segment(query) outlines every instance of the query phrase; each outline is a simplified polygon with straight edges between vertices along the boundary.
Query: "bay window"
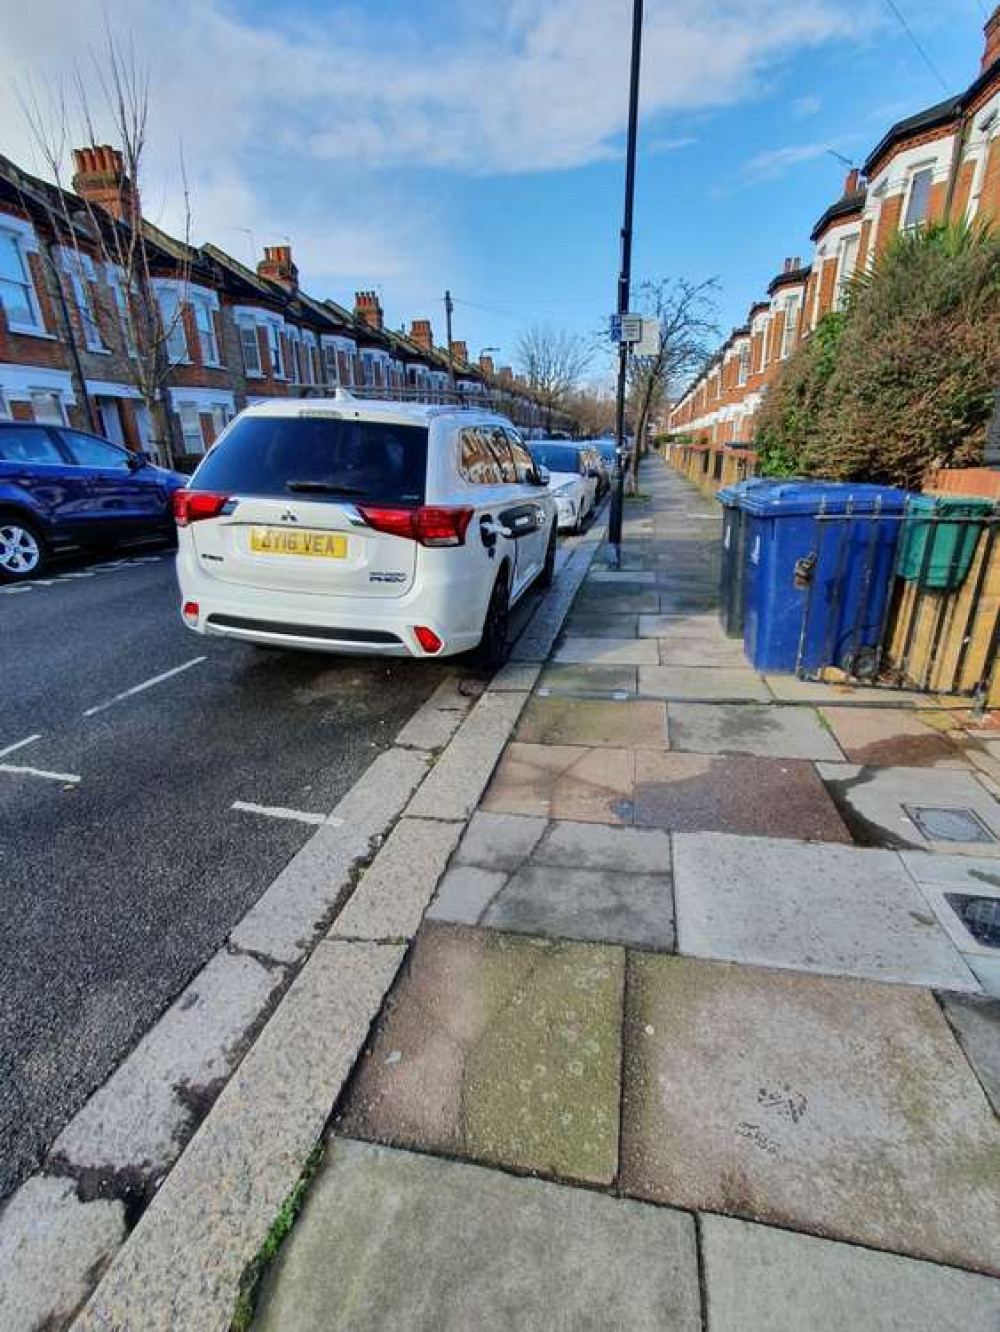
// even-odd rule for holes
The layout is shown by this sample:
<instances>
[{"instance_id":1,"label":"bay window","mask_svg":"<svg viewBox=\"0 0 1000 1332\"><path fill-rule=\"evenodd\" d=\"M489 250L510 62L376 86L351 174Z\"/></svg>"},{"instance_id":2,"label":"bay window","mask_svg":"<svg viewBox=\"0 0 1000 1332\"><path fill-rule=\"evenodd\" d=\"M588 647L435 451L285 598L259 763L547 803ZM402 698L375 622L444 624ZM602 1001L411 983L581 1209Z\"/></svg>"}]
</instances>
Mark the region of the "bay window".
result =
<instances>
[{"instance_id":1,"label":"bay window","mask_svg":"<svg viewBox=\"0 0 1000 1332\"><path fill-rule=\"evenodd\" d=\"M216 367L219 363L218 343L211 299L206 297L195 295L191 300L203 364Z\"/></svg>"}]
</instances>

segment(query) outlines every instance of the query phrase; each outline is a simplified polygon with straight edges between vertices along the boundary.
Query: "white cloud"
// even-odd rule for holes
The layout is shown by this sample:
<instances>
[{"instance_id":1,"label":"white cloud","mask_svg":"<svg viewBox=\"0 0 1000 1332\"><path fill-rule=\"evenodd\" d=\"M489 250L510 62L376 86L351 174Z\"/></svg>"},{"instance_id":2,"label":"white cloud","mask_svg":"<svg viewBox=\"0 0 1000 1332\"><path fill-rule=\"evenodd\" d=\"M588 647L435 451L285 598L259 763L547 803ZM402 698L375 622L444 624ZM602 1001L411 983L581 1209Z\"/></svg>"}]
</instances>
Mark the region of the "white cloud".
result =
<instances>
[{"instance_id":1,"label":"white cloud","mask_svg":"<svg viewBox=\"0 0 1000 1332\"><path fill-rule=\"evenodd\" d=\"M656 156L675 151L695 144L698 140L692 136L673 138L654 138L645 143L643 151L646 156Z\"/></svg>"},{"instance_id":2,"label":"white cloud","mask_svg":"<svg viewBox=\"0 0 1000 1332\"><path fill-rule=\"evenodd\" d=\"M313 280L367 275L416 292L429 272L443 272L449 245L447 217L414 170L485 174L569 169L619 156L624 125L629 35L626 5L605 0L480 0L473 6L424 0L401 4L398 20L373 19L361 0L305 7L240 10L240 0L151 0L51 0L35 6L0 0L8 15L0 57L0 150L31 165L31 145L13 90L15 80L53 81L81 63L91 85L86 53L99 45L105 14L150 62L154 86L146 202L166 227L178 227L178 141L182 139L195 212L193 233L248 257L243 227L252 229L259 244L290 233L301 268ZM855 35L868 25L861 9L841 0L711 0L648 0L641 99L646 153L671 151L686 142L669 134L672 116L734 104L760 91L776 66L797 51ZM112 137L98 116L97 134ZM450 254L452 276L461 259Z\"/></svg>"},{"instance_id":3,"label":"white cloud","mask_svg":"<svg viewBox=\"0 0 1000 1332\"><path fill-rule=\"evenodd\" d=\"M824 143L813 143L769 150L759 153L745 163L741 169L741 175L746 179L755 181L774 180L784 175L795 166L824 157L830 150L829 145Z\"/></svg>"},{"instance_id":4,"label":"white cloud","mask_svg":"<svg viewBox=\"0 0 1000 1332\"><path fill-rule=\"evenodd\" d=\"M806 118L818 114L822 107L822 99L816 95L805 95L794 100L792 104L793 114L798 118Z\"/></svg>"}]
</instances>

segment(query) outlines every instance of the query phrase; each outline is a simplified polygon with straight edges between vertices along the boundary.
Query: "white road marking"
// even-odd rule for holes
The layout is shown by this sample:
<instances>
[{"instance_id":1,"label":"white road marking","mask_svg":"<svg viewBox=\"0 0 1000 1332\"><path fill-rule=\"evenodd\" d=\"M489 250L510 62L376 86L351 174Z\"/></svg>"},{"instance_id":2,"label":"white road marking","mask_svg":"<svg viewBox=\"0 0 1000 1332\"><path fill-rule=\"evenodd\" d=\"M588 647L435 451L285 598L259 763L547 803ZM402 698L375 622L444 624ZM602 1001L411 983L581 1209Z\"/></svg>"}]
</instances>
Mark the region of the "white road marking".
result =
<instances>
[{"instance_id":1,"label":"white road marking","mask_svg":"<svg viewBox=\"0 0 1000 1332\"><path fill-rule=\"evenodd\" d=\"M338 827L343 825L344 819L313 812L296 810L283 807L275 807L259 805L252 802L236 801L230 806L233 810L300 822L318 826L329 826Z\"/></svg>"},{"instance_id":2,"label":"white road marking","mask_svg":"<svg viewBox=\"0 0 1000 1332\"><path fill-rule=\"evenodd\" d=\"M195 658L120 693L108 700L83 712L83 717L91 717L113 706L119 702L129 698L185 671L198 664L203 663L207 659L204 655Z\"/></svg>"},{"instance_id":3,"label":"white road marking","mask_svg":"<svg viewBox=\"0 0 1000 1332\"><path fill-rule=\"evenodd\" d=\"M16 751L23 748L41 738L41 734L37 733L7 746L0 750L0 759Z\"/></svg>"},{"instance_id":4,"label":"white road marking","mask_svg":"<svg viewBox=\"0 0 1000 1332\"><path fill-rule=\"evenodd\" d=\"M81 775L54 772L31 767L0 763L0 772L25 775L72 784L79 784L82 780Z\"/></svg>"}]
</instances>

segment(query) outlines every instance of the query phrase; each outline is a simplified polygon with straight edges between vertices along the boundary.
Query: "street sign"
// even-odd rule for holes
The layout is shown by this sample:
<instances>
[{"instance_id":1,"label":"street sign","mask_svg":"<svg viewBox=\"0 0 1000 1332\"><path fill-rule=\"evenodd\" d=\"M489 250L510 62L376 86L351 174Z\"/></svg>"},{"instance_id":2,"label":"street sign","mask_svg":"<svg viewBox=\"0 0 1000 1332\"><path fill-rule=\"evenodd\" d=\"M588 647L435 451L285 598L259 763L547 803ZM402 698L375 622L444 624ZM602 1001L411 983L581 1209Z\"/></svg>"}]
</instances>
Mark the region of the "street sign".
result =
<instances>
[{"instance_id":1,"label":"street sign","mask_svg":"<svg viewBox=\"0 0 1000 1332\"><path fill-rule=\"evenodd\" d=\"M641 319L641 336L632 349L634 357L654 358L660 353L660 325L658 319Z\"/></svg>"},{"instance_id":2,"label":"street sign","mask_svg":"<svg viewBox=\"0 0 1000 1332\"><path fill-rule=\"evenodd\" d=\"M636 314L627 314L621 317L620 334L620 341L632 345L641 342L643 333L643 320L641 316Z\"/></svg>"}]
</instances>

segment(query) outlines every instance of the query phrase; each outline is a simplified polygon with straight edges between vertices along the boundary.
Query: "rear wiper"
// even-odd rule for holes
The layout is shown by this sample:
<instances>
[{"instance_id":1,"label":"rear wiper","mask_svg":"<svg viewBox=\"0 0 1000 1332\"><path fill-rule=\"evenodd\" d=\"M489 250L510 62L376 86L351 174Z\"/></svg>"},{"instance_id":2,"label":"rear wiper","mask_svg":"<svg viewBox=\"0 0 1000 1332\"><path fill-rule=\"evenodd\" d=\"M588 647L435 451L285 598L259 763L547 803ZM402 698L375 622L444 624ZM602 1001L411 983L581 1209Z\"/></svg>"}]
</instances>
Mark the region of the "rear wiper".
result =
<instances>
[{"instance_id":1,"label":"rear wiper","mask_svg":"<svg viewBox=\"0 0 1000 1332\"><path fill-rule=\"evenodd\" d=\"M309 480L294 480L286 482L286 490L297 492L363 496L368 493L365 489L321 481Z\"/></svg>"}]
</instances>

